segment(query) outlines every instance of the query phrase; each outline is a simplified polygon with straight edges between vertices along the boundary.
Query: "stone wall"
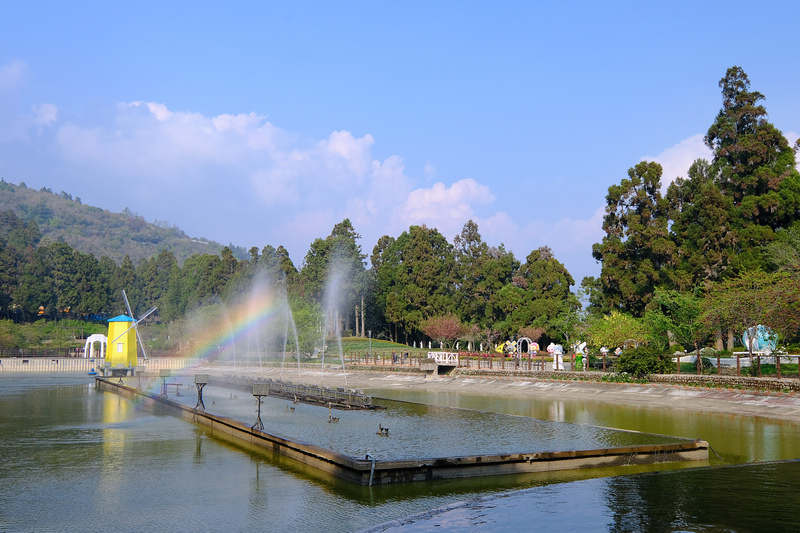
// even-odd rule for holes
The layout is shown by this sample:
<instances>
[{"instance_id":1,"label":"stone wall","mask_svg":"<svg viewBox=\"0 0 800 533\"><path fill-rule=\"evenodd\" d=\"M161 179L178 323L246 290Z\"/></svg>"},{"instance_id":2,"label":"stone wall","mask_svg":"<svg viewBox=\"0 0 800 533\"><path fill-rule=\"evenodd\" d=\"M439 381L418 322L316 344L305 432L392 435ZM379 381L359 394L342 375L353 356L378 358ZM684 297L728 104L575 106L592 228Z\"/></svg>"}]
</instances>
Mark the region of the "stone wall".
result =
<instances>
[{"instance_id":1,"label":"stone wall","mask_svg":"<svg viewBox=\"0 0 800 533\"><path fill-rule=\"evenodd\" d=\"M685 374L672 374L668 375L652 375L647 378L652 383L662 383L666 384L690 386L719 387L738 389L764 390L785 392L794 391L800 391L800 380L796 378L792 379L762 378L739 376L704 376Z\"/></svg>"}]
</instances>

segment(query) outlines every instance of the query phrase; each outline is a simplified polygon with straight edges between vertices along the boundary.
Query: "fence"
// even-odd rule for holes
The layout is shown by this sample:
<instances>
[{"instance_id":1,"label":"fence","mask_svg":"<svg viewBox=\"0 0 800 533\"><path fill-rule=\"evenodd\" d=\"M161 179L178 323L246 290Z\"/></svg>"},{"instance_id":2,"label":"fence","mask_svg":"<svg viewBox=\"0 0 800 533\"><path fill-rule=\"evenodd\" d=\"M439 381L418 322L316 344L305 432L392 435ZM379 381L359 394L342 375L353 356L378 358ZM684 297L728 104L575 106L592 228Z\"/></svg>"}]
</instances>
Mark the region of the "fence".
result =
<instances>
[{"instance_id":1,"label":"fence","mask_svg":"<svg viewBox=\"0 0 800 533\"><path fill-rule=\"evenodd\" d=\"M511 357L503 355L481 354L466 352L460 352L456 354L451 354L460 368L522 370L545 370L545 358L538 356L534 358L525 354L520 358ZM377 366L410 367L419 367L421 363L427 356L393 352L365 352L361 353L352 353L347 356L346 364ZM429 352L433 354L442 352Z\"/></svg>"},{"instance_id":2,"label":"fence","mask_svg":"<svg viewBox=\"0 0 800 533\"><path fill-rule=\"evenodd\" d=\"M93 370L98 370L103 367L103 359L97 358L69 357L46 357L42 356L32 357L5 357L0 359L0 372L27 372L50 373L88 373ZM157 371L163 369L180 370L188 366L190 361L184 358L172 358L157 357L144 360L140 359L139 364L145 367L145 372Z\"/></svg>"}]
</instances>

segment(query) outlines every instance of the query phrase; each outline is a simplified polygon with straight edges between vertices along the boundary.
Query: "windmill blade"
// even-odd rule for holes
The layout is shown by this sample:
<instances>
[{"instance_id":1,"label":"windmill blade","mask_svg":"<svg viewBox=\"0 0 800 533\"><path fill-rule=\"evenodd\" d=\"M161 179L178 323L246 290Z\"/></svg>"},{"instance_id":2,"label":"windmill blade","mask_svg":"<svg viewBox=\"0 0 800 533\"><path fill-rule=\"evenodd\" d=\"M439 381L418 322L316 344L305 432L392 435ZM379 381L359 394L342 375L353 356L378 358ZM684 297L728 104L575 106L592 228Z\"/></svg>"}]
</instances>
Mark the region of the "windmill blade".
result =
<instances>
[{"instance_id":1,"label":"windmill blade","mask_svg":"<svg viewBox=\"0 0 800 533\"><path fill-rule=\"evenodd\" d=\"M134 318L127 296L124 289L122 291L128 314L131 318Z\"/></svg>"},{"instance_id":2,"label":"windmill blade","mask_svg":"<svg viewBox=\"0 0 800 533\"><path fill-rule=\"evenodd\" d=\"M148 311L139 319L134 322L134 327L136 331L136 335L144 357L144 360L148 358L144 342L138 330L138 324L158 309L154 307Z\"/></svg>"},{"instance_id":3,"label":"windmill blade","mask_svg":"<svg viewBox=\"0 0 800 533\"><path fill-rule=\"evenodd\" d=\"M135 329L137 338L141 347L143 355L145 360L148 358L145 347L144 343L138 331L138 327L136 328Z\"/></svg>"},{"instance_id":4,"label":"windmill blade","mask_svg":"<svg viewBox=\"0 0 800 533\"><path fill-rule=\"evenodd\" d=\"M147 352L142 338L138 330L138 324L157 310L157 307L153 307L138 319L135 318L131 309L125 290L123 288L122 292L128 314L133 320L133 324L115 339L111 344L131 330L130 329L134 327L138 343L141 347L144 359L147 359Z\"/></svg>"},{"instance_id":5,"label":"windmill blade","mask_svg":"<svg viewBox=\"0 0 800 533\"><path fill-rule=\"evenodd\" d=\"M137 323L142 321L146 318L151 314L157 310L157 307L153 307L148 311L140 318L137 320L136 321Z\"/></svg>"}]
</instances>

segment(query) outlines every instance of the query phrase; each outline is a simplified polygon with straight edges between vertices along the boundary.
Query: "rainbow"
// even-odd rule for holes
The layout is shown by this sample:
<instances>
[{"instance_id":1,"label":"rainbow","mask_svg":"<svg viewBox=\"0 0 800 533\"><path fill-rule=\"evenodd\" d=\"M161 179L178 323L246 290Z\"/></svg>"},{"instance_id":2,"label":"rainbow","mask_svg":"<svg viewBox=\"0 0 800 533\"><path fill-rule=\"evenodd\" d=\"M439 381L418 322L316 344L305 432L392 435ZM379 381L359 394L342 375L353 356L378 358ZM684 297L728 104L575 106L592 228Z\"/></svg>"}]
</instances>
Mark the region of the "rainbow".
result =
<instances>
[{"instance_id":1,"label":"rainbow","mask_svg":"<svg viewBox=\"0 0 800 533\"><path fill-rule=\"evenodd\" d=\"M211 358L235 348L236 342L251 336L275 323L277 319L282 317L287 305L284 299L276 297L267 290L257 290L242 304L221 311L221 316L209 317L201 317L195 322L190 325L190 353L186 358L192 361L188 366L201 366Z\"/></svg>"}]
</instances>

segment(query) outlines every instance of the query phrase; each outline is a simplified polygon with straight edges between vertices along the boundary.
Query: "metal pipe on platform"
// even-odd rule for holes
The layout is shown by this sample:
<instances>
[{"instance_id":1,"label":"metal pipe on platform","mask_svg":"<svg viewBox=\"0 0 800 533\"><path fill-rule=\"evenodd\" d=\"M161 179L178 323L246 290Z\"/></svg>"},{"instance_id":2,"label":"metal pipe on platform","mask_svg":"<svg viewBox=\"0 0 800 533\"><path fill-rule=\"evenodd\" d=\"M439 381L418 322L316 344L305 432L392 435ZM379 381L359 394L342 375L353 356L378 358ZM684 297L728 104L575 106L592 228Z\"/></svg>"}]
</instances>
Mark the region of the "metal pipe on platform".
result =
<instances>
[{"instance_id":1,"label":"metal pipe on platform","mask_svg":"<svg viewBox=\"0 0 800 533\"><path fill-rule=\"evenodd\" d=\"M366 455L366 459L371 459L372 463L369 480L368 486L372 486L375 467L376 461L375 457L368 453Z\"/></svg>"}]
</instances>

